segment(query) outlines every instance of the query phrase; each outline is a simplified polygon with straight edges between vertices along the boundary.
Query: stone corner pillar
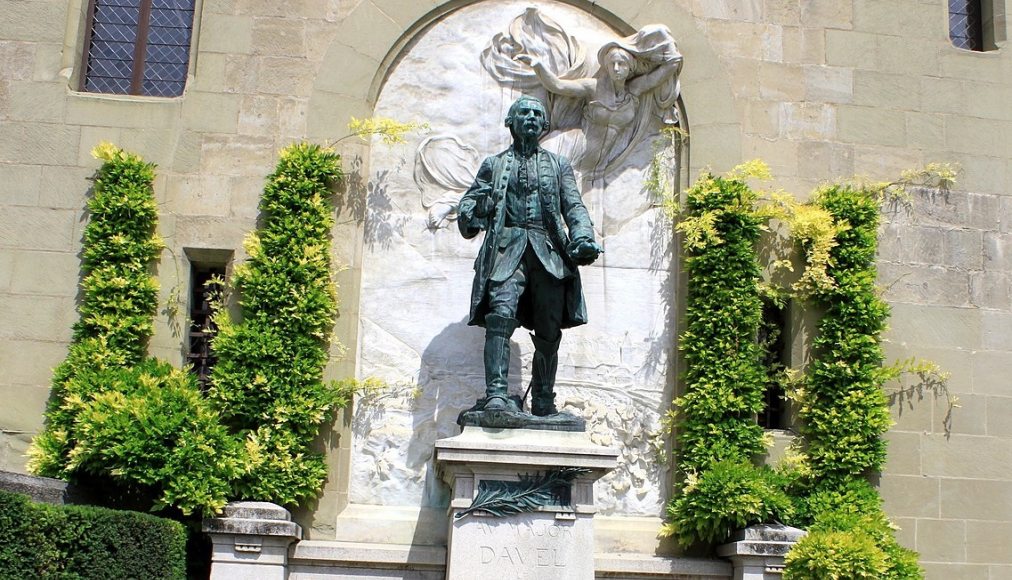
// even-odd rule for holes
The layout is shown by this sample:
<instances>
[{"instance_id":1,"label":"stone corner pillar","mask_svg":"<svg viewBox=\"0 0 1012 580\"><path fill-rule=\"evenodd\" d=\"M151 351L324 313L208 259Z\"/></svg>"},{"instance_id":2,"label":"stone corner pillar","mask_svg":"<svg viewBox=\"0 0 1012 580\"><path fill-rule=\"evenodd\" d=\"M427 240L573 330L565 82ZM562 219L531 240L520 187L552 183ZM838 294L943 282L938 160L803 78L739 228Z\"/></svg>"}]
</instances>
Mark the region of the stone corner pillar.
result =
<instances>
[{"instance_id":1,"label":"stone corner pillar","mask_svg":"<svg viewBox=\"0 0 1012 580\"><path fill-rule=\"evenodd\" d=\"M806 534L803 530L778 524L763 524L748 527L735 533L732 542L717 547L717 555L730 560L733 565L733 580L779 580L782 576L785 565L785 558L789 550Z\"/></svg>"},{"instance_id":2,"label":"stone corner pillar","mask_svg":"<svg viewBox=\"0 0 1012 580\"><path fill-rule=\"evenodd\" d=\"M285 580L289 547L292 542L301 540L302 528L291 520L291 512L271 502L230 502L224 509L222 516L203 520L203 531L211 536L213 546L210 580Z\"/></svg>"}]
</instances>

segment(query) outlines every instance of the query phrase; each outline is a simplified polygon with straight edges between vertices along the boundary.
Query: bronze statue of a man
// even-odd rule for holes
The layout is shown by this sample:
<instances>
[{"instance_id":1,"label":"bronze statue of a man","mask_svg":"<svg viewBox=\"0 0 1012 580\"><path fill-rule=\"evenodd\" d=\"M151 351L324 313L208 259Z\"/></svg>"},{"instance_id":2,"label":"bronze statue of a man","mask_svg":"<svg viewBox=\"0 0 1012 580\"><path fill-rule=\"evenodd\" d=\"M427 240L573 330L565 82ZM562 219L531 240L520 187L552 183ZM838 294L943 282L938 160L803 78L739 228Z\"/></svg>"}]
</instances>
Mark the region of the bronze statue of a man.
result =
<instances>
[{"instance_id":1,"label":"bronze statue of a man","mask_svg":"<svg viewBox=\"0 0 1012 580\"><path fill-rule=\"evenodd\" d=\"M554 389L561 330L587 323L586 308L577 266L592 264L603 250L594 239L593 224L582 200L569 160L540 148L539 139L549 131L550 121L544 105L537 98L522 96L510 107L505 123L513 137L512 147L483 161L473 184L460 201L458 225L462 236L471 239L484 229L485 237L475 264L469 324L485 327L484 359L486 395L473 410L484 412L521 413L519 406L507 393L511 335L519 324L531 330L535 349L530 390L532 394L531 413L539 418L557 414Z\"/></svg>"}]
</instances>

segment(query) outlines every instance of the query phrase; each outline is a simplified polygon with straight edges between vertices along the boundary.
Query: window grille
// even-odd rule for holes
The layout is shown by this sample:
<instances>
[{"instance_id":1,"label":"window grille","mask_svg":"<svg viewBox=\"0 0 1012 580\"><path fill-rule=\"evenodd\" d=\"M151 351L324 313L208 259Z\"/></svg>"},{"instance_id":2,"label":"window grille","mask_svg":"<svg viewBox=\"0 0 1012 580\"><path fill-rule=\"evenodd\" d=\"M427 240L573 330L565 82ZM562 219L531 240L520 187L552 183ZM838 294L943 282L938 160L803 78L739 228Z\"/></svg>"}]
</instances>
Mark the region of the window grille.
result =
<instances>
[{"instance_id":1,"label":"window grille","mask_svg":"<svg viewBox=\"0 0 1012 580\"><path fill-rule=\"evenodd\" d=\"M216 331L213 319L212 301L219 287L214 281L224 279L226 266L219 264L210 265L191 262L190 323L188 338L187 361L196 377L202 391L206 391L210 386L210 377L216 358L211 347L211 341Z\"/></svg>"},{"instance_id":2,"label":"window grille","mask_svg":"<svg viewBox=\"0 0 1012 580\"><path fill-rule=\"evenodd\" d=\"M769 375L764 395L764 407L758 416L758 424L766 429L786 429L787 412L784 388L773 378L786 366L785 355L786 349L787 317L786 310L768 302L763 305L762 321L759 332L758 340L763 349L764 365Z\"/></svg>"},{"instance_id":3,"label":"window grille","mask_svg":"<svg viewBox=\"0 0 1012 580\"><path fill-rule=\"evenodd\" d=\"M948 0L949 8L949 33L952 44L958 48L976 51L984 51L983 32L983 12L981 0Z\"/></svg>"},{"instance_id":4,"label":"window grille","mask_svg":"<svg viewBox=\"0 0 1012 580\"><path fill-rule=\"evenodd\" d=\"M182 95L186 80L193 25L195 0L90 0L85 45L81 90L89 92L171 97Z\"/></svg>"}]
</instances>

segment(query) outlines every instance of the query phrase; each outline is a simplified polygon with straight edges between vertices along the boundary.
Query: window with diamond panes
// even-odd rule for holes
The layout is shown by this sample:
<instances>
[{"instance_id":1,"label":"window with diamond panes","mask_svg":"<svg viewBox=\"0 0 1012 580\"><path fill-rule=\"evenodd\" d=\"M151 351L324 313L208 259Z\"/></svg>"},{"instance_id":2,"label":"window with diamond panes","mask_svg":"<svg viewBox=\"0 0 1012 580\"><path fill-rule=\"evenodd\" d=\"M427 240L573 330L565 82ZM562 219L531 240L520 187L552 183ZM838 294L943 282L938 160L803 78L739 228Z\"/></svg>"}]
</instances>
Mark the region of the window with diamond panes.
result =
<instances>
[{"instance_id":1,"label":"window with diamond panes","mask_svg":"<svg viewBox=\"0 0 1012 580\"><path fill-rule=\"evenodd\" d=\"M182 95L187 74L192 33L195 0L89 0L89 26L84 57L84 72L81 90L89 92L171 97Z\"/></svg>"},{"instance_id":2,"label":"window with diamond panes","mask_svg":"<svg viewBox=\"0 0 1012 580\"><path fill-rule=\"evenodd\" d=\"M976 51L984 51L983 32L983 9L981 0L948 0L949 10L949 33L952 44L958 48Z\"/></svg>"}]
</instances>

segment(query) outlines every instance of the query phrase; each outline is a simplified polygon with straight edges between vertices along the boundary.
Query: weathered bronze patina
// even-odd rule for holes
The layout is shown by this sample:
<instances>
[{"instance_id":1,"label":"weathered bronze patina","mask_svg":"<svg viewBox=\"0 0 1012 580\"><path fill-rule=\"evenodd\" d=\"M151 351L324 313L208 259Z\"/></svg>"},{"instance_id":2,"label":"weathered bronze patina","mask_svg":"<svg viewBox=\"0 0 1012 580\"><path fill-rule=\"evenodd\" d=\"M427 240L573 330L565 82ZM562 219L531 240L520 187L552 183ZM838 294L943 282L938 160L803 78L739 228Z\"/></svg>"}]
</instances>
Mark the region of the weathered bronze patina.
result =
<instances>
[{"instance_id":1,"label":"weathered bronze patina","mask_svg":"<svg viewBox=\"0 0 1012 580\"><path fill-rule=\"evenodd\" d=\"M584 205L569 160L540 148L537 141L549 131L550 121L544 105L536 98L524 96L511 105L505 122L513 137L512 147L483 161L474 182L459 203L459 230L466 239L486 232L475 266L469 324L486 328L484 351L486 393L473 408L461 413L457 423L487 427L583 430L583 419L557 411L554 388L562 329L587 323L586 309L577 266L592 264L603 250L594 239L593 224ZM531 414L522 411L523 398L508 396L507 381L510 353L510 337L518 325L531 330L535 348L530 388Z\"/></svg>"}]
</instances>

